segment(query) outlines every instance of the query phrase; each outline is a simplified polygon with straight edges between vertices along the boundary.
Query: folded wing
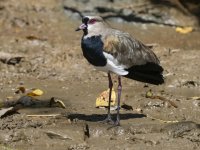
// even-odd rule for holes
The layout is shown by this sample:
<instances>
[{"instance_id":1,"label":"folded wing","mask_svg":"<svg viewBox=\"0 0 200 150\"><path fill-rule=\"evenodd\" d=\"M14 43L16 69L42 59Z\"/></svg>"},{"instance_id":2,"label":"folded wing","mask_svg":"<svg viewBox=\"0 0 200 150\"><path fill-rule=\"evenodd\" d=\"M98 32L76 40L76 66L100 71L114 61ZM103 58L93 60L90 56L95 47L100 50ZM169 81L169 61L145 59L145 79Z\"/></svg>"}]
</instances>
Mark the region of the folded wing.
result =
<instances>
[{"instance_id":1,"label":"folded wing","mask_svg":"<svg viewBox=\"0 0 200 150\"><path fill-rule=\"evenodd\" d=\"M164 83L162 72L163 72L163 68L160 66L158 58L156 56L152 50L141 42L132 37L127 33L120 31L112 29L110 33L107 33L102 40L104 41L104 52L113 56L115 61L114 63L118 66L123 66L124 70L129 72L128 73L125 77L133 79L139 81L154 84L160 84Z\"/></svg>"}]
</instances>

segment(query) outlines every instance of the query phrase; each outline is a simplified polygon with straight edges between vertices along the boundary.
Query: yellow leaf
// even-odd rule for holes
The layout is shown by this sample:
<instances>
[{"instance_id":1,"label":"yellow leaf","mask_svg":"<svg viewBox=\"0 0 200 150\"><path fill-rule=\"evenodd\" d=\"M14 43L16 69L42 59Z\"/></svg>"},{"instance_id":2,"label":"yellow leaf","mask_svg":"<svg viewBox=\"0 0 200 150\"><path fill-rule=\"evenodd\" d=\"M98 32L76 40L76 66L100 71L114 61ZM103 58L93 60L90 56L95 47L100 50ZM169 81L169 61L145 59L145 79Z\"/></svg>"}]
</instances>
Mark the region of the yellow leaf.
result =
<instances>
[{"instance_id":1,"label":"yellow leaf","mask_svg":"<svg viewBox=\"0 0 200 150\"><path fill-rule=\"evenodd\" d=\"M151 98L153 95L151 88L150 90L146 92L146 98Z\"/></svg>"},{"instance_id":2,"label":"yellow leaf","mask_svg":"<svg viewBox=\"0 0 200 150\"><path fill-rule=\"evenodd\" d=\"M193 31L193 28L191 27L176 27L176 32L180 33L185 34L189 33Z\"/></svg>"},{"instance_id":3,"label":"yellow leaf","mask_svg":"<svg viewBox=\"0 0 200 150\"><path fill-rule=\"evenodd\" d=\"M34 89L33 91L27 94L27 96L39 96L43 95L44 92L42 90L38 89Z\"/></svg>"},{"instance_id":4,"label":"yellow leaf","mask_svg":"<svg viewBox=\"0 0 200 150\"><path fill-rule=\"evenodd\" d=\"M107 90L102 92L99 96L98 98L97 96L96 103L96 107L107 107L108 106L109 96L109 89ZM116 94L114 90L115 89L112 89L111 102L111 106L114 106L116 101Z\"/></svg>"}]
</instances>

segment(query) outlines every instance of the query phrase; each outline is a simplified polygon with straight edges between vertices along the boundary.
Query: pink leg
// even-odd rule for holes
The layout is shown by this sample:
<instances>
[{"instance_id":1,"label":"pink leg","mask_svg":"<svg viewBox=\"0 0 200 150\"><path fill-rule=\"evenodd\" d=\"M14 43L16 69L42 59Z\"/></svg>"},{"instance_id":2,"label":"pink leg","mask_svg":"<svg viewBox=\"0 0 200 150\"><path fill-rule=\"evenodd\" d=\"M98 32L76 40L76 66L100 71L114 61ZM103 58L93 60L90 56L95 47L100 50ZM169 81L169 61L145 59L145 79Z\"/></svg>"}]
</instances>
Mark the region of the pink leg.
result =
<instances>
[{"instance_id":1,"label":"pink leg","mask_svg":"<svg viewBox=\"0 0 200 150\"><path fill-rule=\"evenodd\" d=\"M117 125L120 125L120 105L121 93L122 89L121 78L122 77L118 76L118 100L117 113L117 118L115 124L115 125L119 126Z\"/></svg>"},{"instance_id":2,"label":"pink leg","mask_svg":"<svg viewBox=\"0 0 200 150\"><path fill-rule=\"evenodd\" d=\"M109 72L108 73L109 87L109 96L108 109L107 117L103 122L114 124L114 122L111 117L110 109L111 101L112 89L113 85L111 76Z\"/></svg>"}]
</instances>

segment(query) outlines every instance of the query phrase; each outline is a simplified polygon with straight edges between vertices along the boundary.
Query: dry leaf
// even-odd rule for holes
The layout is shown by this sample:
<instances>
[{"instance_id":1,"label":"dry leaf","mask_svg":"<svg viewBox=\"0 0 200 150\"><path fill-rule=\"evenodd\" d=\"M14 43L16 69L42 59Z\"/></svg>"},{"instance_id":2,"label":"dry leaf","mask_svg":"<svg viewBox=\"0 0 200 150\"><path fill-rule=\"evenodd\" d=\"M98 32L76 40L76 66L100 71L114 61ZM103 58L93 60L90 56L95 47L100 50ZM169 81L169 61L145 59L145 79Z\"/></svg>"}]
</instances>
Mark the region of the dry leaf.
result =
<instances>
[{"instance_id":1,"label":"dry leaf","mask_svg":"<svg viewBox=\"0 0 200 150\"><path fill-rule=\"evenodd\" d=\"M25 93L26 90L25 87L18 87L16 91L15 90L15 94Z\"/></svg>"},{"instance_id":2,"label":"dry leaf","mask_svg":"<svg viewBox=\"0 0 200 150\"><path fill-rule=\"evenodd\" d=\"M143 110L140 108L136 108L135 110L140 113L143 113Z\"/></svg>"},{"instance_id":3,"label":"dry leaf","mask_svg":"<svg viewBox=\"0 0 200 150\"><path fill-rule=\"evenodd\" d=\"M193 28L191 27L176 27L176 32L180 33L185 34L189 33L193 31Z\"/></svg>"},{"instance_id":4,"label":"dry leaf","mask_svg":"<svg viewBox=\"0 0 200 150\"><path fill-rule=\"evenodd\" d=\"M47 134L49 138L53 139L66 140L71 140L73 139L67 136L67 135L56 133L53 131L46 131L45 133Z\"/></svg>"},{"instance_id":5,"label":"dry leaf","mask_svg":"<svg viewBox=\"0 0 200 150\"><path fill-rule=\"evenodd\" d=\"M27 94L27 96L39 96L43 95L44 92L42 90L38 89L34 89L33 91Z\"/></svg>"},{"instance_id":6,"label":"dry leaf","mask_svg":"<svg viewBox=\"0 0 200 150\"><path fill-rule=\"evenodd\" d=\"M122 108L126 110L133 110L133 107L124 103L121 105L121 109Z\"/></svg>"},{"instance_id":7,"label":"dry leaf","mask_svg":"<svg viewBox=\"0 0 200 150\"><path fill-rule=\"evenodd\" d=\"M195 97L190 97L186 99L188 100L200 100L200 97L198 96L193 96Z\"/></svg>"},{"instance_id":8,"label":"dry leaf","mask_svg":"<svg viewBox=\"0 0 200 150\"><path fill-rule=\"evenodd\" d=\"M27 115L27 117L56 117L62 115L60 114L38 114L34 115Z\"/></svg>"},{"instance_id":9,"label":"dry leaf","mask_svg":"<svg viewBox=\"0 0 200 150\"><path fill-rule=\"evenodd\" d=\"M96 107L108 107L109 95L109 89L107 90L102 92L99 96L98 98L97 96L96 103ZM111 106L114 106L116 101L116 94L114 90L115 89L112 89L111 102Z\"/></svg>"},{"instance_id":10,"label":"dry leaf","mask_svg":"<svg viewBox=\"0 0 200 150\"><path fill-rule=\"evenodd\" d=\"M145 97L146 95L146 98L154 99L158 99L162 101L167 102L173 106L173 107L178 108L178 107L175 103L170 100L169 100L164 97L155 95L155 97L153 94L151 90L151 88L148 92L147 90Z\"/></svg>"},{"instance_id":11,"label":"dry leaf","mask_svg":"<svg viewBox=\"0 0 200 150\"><path fill-rule=\"evenodd\" d=\"M150 119L159 121L165 123L176 123L180 121L176 120L171 120L173 121L169 120L164 120L157 118L151 116L147 114L147 116L146 114L147 118L151 118Z\"/></svg>"},{"instance_id":12,"label":"dry leaf","mask_svg":"<svg viewBox=\"0 0 200 150\"><path fill-rule=\"evenodd\" d=\"M11 65L15 65L21 62L21 59L25 57L13 57L15 58L11 58L5 63Z\"/></svg>"},{"instance_id":13,"label":"dry leaf","mask_svg":"<svg viewBox=\"0 0 200 150\"><path fill-rule=\"evenodd\" d=\"M153 96L153 93L151 89L150 90L146 92L146 98L149 98Z\"/></svg>"},{"instance_id":14,"label":"dry leaf","mask_svg":"<svg viewBox=\"0 0 200 150\"><path fill-rule=\"evenodd\" d=\"M62 100L58 99L59 98L52 97L50 101L50 105L51 107L55 105L56 104L60 107L65 109L66 107Z\"/></svg>"},{"instance_id":15,"label":"dry leaf","mask_svg":"<svg viewBox=\"0 0 200 150\"><path fill-rule=\"evenodd\" d=\"M38 37L34 35L30 35L25 37L29 40L37 40L46 41L48 39L44 38Z\"/></svg>"},{"instance_id":16,"label":"dry leaf","mask_svg":"<svg viewBox=\"0 0 200 150\"><path fill-rule=\"evenodd\" d=\"M3 101L0 101L0 108L4 107L4 105L5 105Z\"/></svg>"},{"instance_id":17,"label":"dry leaf","mask_svg":"<svg viewBox=\"0 0 200 150\"><path fill-rule=\"evenodd\" d=\"M0 109L0 116L1 118L5 116L10 113L15 113L16 111L17 110L13 107L8 107L10 108L6 108Z\"/></svg>"}]
</instances>

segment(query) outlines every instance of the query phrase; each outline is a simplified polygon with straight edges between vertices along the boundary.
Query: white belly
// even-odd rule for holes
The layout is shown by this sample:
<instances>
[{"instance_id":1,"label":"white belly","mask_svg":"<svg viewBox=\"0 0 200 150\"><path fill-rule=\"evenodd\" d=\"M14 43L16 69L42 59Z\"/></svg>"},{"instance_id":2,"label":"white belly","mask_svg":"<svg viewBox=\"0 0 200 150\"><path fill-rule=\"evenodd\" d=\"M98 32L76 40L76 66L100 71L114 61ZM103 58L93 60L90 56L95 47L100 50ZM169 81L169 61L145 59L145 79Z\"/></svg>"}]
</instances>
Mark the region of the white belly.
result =
<instances>
[{"instance_id":1,"label":"white belly","mask_svg":"<svg viewBox=\"0 0 200 150\"><path fill-rule=\"evenodd\" d=\"M124 67L119 65L114 64L113 62L108 59L107 58L107 62L106 66L103 66L99 67L95 66L96 69L101 71L108 72L112 72L118 75L122 75L123 76L128 74L128 71L124 70Z\"/></svg>"}]
</instances>

